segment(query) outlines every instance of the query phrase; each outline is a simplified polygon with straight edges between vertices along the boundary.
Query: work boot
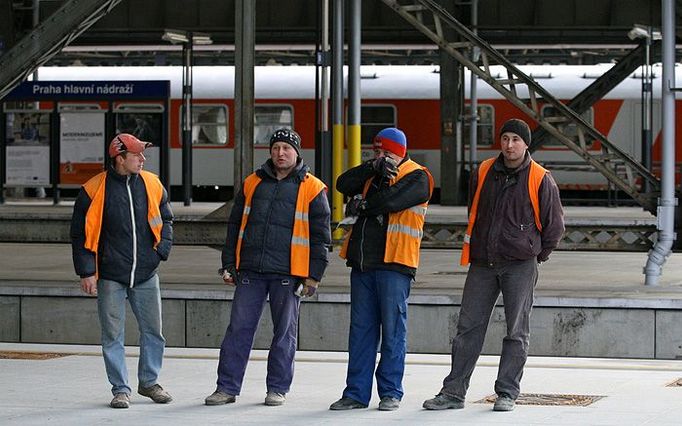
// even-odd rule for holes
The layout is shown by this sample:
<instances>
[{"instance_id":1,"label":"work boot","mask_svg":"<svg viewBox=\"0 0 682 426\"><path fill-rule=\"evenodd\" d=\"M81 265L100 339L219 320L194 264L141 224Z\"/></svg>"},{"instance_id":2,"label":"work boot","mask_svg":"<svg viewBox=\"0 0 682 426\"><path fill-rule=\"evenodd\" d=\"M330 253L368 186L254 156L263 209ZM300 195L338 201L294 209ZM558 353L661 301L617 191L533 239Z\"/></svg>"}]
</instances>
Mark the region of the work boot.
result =
<instances>
[{"instance_id":1,"label":"work boot","mask_svg":"<svg viewBox=\"0 0 682 426\"><path fill-rule=\"evenodd\" d=\"M361 403L357 401L347 397L343 397L329 406L329 410L350 410L354 409L367 408L367 405Z\"/></svg>"},{"instance_id":2,"label":"work boot","mask_svg":"<svg viewBox=\"0 0 682 426\"><path fill-rule=\"evenodd\" d=\"M140 385L138 387L138 394L147 397L151 399L156 403L160 403L164 404L172 401L171 395L167 392L158 384L155 384L151 386L146 388Z\"/></svg>"},{"instance_id":3,"label":"work boot","mask_svg":"<svg viewBox=\"0 0 682 426\"><path fill-rule=\"evenodd\" d=\"M233 403L237 400L235 395L228 394L217 389L214 393L205 398L205 405L213 406L217 405L221 405L231 403Z\"/></svg>"},{"instance_id":4,"label":"work boot","mask_svg":"<svg viewBox=\"0 0 682 426\"><path fill-rule=\"evenodd\" d=\"M113 398L110 403L110 407L113 408L129 408L130 402L130 397L128 394L124 393L117 393Z\"/></svg>"},{"instance_id":5,"label":"work boot","mask_svg":"<svg viewBox=\"0 0 682 426\"><path fill-rule=\"evenodd\" d=\"M382 411L394 411L398 409L400 405L400 400L399 400L395 398L386 396L387 397L382 397L379 404L378 409Z\"/></svg>"},{"instance_id":6,"label":"work boot","mask_svg":"<svg viewBox=\"0 0 682 426\"><path fill-rule=\"evenodd\" d=\"M285 393L273 392L267 392L267 394L265 400L265 405L270 406L279 406L284 404L286 400L286 396Z\"/></svg>"},{"instance_id":7,"label":"work boot","mask_svg":"<svg viewBox=\"0 0 682 426\"><path fill-rule=\"evenodd\" d=\"M423 408L430 410L459 409L464 408L464 401L449 396L442 393L438 393L434 398L424 401Z\"/></svg>"},{"instance_id":8,"label":"work boot","mask_svg":"<svg viewBox=\"0 0 682 426\"><path fill-rule=\"evenodd\" d=\"M510 411L514 410L515 406L515 401L512 397L507 394L501 393L497 398L494 404L493 411Z\"/></svg>"}]
</instances>

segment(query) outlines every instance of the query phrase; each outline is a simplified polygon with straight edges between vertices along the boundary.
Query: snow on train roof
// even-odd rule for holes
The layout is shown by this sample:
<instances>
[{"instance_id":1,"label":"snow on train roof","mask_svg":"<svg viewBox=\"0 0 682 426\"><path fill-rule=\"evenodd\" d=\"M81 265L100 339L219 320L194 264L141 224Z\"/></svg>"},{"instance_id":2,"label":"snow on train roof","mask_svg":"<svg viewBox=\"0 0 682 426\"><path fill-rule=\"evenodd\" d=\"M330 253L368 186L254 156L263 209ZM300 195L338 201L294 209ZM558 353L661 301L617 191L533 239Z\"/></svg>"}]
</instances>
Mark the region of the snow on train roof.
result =
<instances>
[{"instance_id":1,"label":"snow on train roof","mask_svg":"<svg viewBox=\"0 0 682 426\"><path fill-rule=\"evenodd\" d=\"M361 71L361 87L363 99L439 99L439 66L362 66ZM182 87L182 67L170 66L166 67L42 67L39 74L41 80L91 81L96 80L171 80L171 97L180 98ZM310 66L261 66L255 68L255 97L265 99L309 99L315 96L315 68ZM560 99L570 99L609 69L611 64L585 66L561 65L541 65L519 66L521 71L535 79L547 92ZM193 70L193 94L195 98L232 98L234 94L234 66L195 66ZM642 73L638 70L607 94L606 98L639 98L641 94L641 80L636 77ZM479 99L498 99L503 97L484 82L478 82L478 95ZM660 97L661 67L654 65L654 97ZM506 74L501 67L492 67L492 74L502 78ZM470 72L466 69L465 80L467 98L469 93ZM677 74L682 78L682 72L676 67ZM519 92L519 96L526 97L527 93ZM347 67L343 72L347 82Z\"/></svg>"}]
</instances>

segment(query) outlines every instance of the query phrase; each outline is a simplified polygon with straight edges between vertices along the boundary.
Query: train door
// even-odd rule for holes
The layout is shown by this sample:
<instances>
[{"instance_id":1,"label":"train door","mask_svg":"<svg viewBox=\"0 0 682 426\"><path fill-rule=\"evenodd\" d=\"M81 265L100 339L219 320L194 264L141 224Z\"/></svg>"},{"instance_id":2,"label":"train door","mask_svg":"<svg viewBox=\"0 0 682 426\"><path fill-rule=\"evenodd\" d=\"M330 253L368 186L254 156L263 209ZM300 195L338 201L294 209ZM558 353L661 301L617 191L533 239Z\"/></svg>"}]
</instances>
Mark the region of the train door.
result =
<instances>
[{"instance_id":1,"label":"train door","mask_svg":"<svg viewBox=\"0 0 682 426\"><path fill-rule=\"evenodd\" d=\"M389 127L397 127L397 115L395 105L389 104L362 104L361 109L361 162L374 158L373 143L373 139L380 130Z\"/></svg>"},{"instance_id":2,"label":"train door","mask_svg":"<svg viewBox=\"0 0 682 426\"><path fill-rule=\"evenodd\" d=\"M154 144L145 150L145 160L144 169L159 175L161 167L161 151L163 131L163 118L164 106L160 104L120 103L115 103L113 109L114 117L115 133L127 133L132 134L141 140Z\"/></svg>"},{"instance_id":3,"label":"train door","mask_svg":"<svg viewBox=\"0 0 682 426\"><path fill-rule=\"evenodd\" d=\"M199 186L216 187L229 185L233 179L232 166L232 158L228 151L227 146L229 138L228 128L228 107L224 104L194 103L192 107L192 182L194 187ZM178 185L182 184L182 137L180 136L179 149L172 149L171 158L172 182ZM201 198L199 193L195 191L194 196ZM182 113L183 107L178 110ZM181 127L178 132L181 136Z\"/></svg>"},{"instance_id":4,"label":"train door","mask_svg":"<svg viewBox=\"0 0 682 426\"><path fill-rule=\"evenodd\" d=\"M106 110L100 103L60 103L58 108L59 114L59 182L61 187L73 187L83 184L91 177L102 171L105 158L106 143L105 118Z\"/></svg>"}]
</instances>

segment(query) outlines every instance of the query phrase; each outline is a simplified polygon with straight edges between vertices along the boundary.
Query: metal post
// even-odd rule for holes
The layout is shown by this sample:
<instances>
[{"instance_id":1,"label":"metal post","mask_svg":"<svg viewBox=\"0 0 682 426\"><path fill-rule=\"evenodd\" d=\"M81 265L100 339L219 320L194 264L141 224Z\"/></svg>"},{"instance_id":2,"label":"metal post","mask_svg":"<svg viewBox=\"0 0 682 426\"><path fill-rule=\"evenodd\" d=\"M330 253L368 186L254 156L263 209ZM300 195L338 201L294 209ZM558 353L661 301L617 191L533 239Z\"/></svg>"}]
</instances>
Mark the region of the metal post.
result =
<instances>
[{"instance_id":1,"label":"metal post","mask_svg":"<svg viewBox=\"0 0 682 426\"><path fill-rule=\"evenodd\" d=\"M331 85L331 97L332 109L331 113L332 125L332 149L333 153L332 158L333 179L332 200L332 221L337 223L343 219L343 196L336 188L335 184L336 180L343 170L344 131L343 122L343 106L344 102L343 85L343 61L344 49L343 22L344 0L333 0L332 27L332 56ZM340 228L334 231L334 239L340 239L344 233Z\"/></svg>"},{"instance_id":2,"label":"metal post","mask_svg":"<svg viewBox=\"0 0 682 426\"><path fill-rule=\"evenodd\" d=\"M471 72L470 77L470 147L469 166L470 176L473 176L476 171L478 162L477 157L477 127L479 116L478 118L477 99L477 77L475 73ZM471 9L471 24L473 33L477 35L478 0L472 0ZM477 47L472 48L472 62L476 63L478 60L479 52Z\"/></svg>"},{"instance_id":3,"label":"metal post","mask_svg":"<svg viewBox=\"0 0 682 426\"><path fill-rule=\"evenodd\" d=\"M331 142L329 130L329 52L329 0L321 0L321 10L318 16L320 23L320 35L316 61L316 99L318 103L315 111L317 136L315 155L315 174L330 187L333 186L332 177L332 161Z\"/></svg>"},{"instance_id":4,"label":"metal post","mask_svg":"<svg viewBox=\"0 0 682 426\"><path fill-rule=\"evenodd\" d=\"M183 45L183 104L182 127L182 174L183 196L184 206L190 206L192 199L192 100L192 65L193 47L192 34L190 31L187 35L188 40Z\"/></svg>"},{"instance_id":5,"label":"metal post","mask_svg":"<svg viewBox=\"0 0 682 426\"><path fill-rule=\"evenodd\" d=\"M7 119L6 115L4 111L5 102L0 102L0 204L4 204L5 200L4 193L4 187L6 179L6 129Z\"/></svg>"},{"instance_id":6,"label":"metal post","mask_svg":"<svg viewBox=\"0 0 682 426\"><path fill-rule=\"evenodd\" d=\"M661 186L661 196L658 203L657 214L658 226L658 236L656 244L650 252L644 271L645 275L645 285L657 285L662 271L662 267L670 254L672 245L676 237L674 230L675 207L677 203L674 190L675 176L675 95L674 91L675 87L675 6L673 0L662 0L661 18L662 22L662 151Z\"/></svg>"},{"instance_id":7,"label":"metal post","mask_svg":"<svg viewBox=\"0 0 682 426\"><path fill-rule=\"evenodd\" d=\"M650 63L651 59L652 30L649 26L648 35L644 40L645 46L645 59L642 74L642 104L641 109L642 115L641 119L642 127L642 164L647 170L652 171L652 130L651 126L652 116L652 72ZM649 181L645 179L644 186L644 192L651 193L651 185Z\"/></svg>"},{"instance_id":8,"label":"metal post","mask_svg":"<svg viewBox=\"0 0 682 426\"><path fill-rule=\"evenodd\" d=\"M234 158L234 196L238 192L244 179L253 171L254 106L254 77L255 33L255 0L238 0L234 3L236 7L235 24L235 105L234 109L235 125Z\"/></svg>"},{"instance_id":9,"label":"metal post","mask_svg":"<svg viewBox=\"0 0 682 426\"><path fill-rule=\"evenodd\" d=\"M360 78L361 56L361 0L351 0L350 11L349 67L348 90L348 168L355 167L361 163L361 95Z\"/></svg>"}]
</instances>

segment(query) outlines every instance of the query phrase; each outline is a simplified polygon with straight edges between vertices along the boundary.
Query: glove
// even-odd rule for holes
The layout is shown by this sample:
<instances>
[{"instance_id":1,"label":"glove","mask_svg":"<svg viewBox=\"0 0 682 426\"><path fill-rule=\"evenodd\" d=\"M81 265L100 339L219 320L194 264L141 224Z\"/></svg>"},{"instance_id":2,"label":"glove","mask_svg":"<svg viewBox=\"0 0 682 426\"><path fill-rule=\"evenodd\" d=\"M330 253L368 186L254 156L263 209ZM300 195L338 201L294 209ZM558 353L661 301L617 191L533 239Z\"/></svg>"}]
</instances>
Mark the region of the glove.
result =
<instances>
[{"instance_id":1,"label":"glove","mask_svg":"<svg viewBox=\"0 0 682 426\"><path fill-rule=\"evenodd\" d=\"M345 214L346 217L358 216L362 214L366 208L367 202L362 197L362 195L358 194L351 198L346 205Z\"/></svg>"},{"instance_id":2,"label":"glove","mask_svg":"<svg viewBox=\"0 0 682 426\"><path fill-rule=\"evenodd\" d=\"M296 291L296 295L302 298L312 297L316 292L317 287L319 286L319 282L311 278L306 278L300 282L298 287Z\"/></svg>"},{"instance_id":3,"label":"glove","mask_svg":"<svg viewBox=\"0 0 682 426\"><path fill-rule=\"evenodd\" d=\"M238 281L238 274L235 265L230 265L226 267L219 269L218 272L225 284L231 285L235 285Z\"/></svg>"},{"instance_id":4,"label":"glove","mask_svg":"<svg viewBox=\"0 0 682 426\"><path fill-rule=\"evenodd\" d=\"M538 264L540 264L547 261L548 260L552 250L550 249L544 249L538 254L537 259Z\"/></svg>"},{"instance_id":5,"label":"glove","mask_svg":"<svg viewBox=\"0 0 682 426\"><path fill-rule=\"evenodd\" d=\"M398 169L397 164L392 158L384 156L379 158L375 159L373 163L373 167L375 172L378 176L387 178L392 179L396 177L398 173Z\"/></svg>"}]
</instances>

